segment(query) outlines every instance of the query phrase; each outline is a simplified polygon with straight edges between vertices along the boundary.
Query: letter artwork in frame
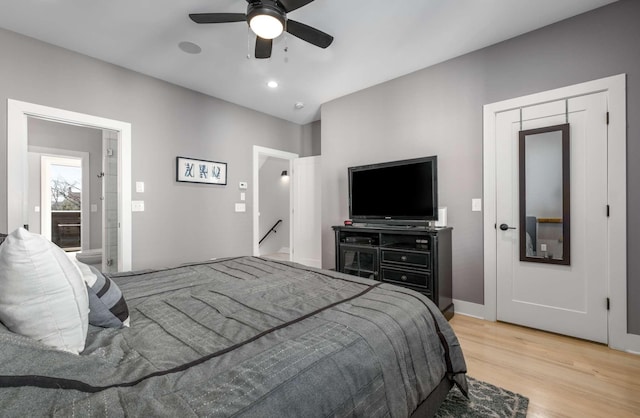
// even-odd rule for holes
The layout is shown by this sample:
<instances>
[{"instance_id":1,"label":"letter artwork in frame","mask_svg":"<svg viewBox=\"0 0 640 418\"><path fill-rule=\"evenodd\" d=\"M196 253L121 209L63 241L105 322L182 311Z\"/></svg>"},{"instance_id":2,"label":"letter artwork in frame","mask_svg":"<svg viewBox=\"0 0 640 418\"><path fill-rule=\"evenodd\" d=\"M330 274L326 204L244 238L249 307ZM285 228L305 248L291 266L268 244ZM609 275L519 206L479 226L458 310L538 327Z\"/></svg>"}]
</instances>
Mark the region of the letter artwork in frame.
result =
<instances>
[{"instance_id":1,"label":"letter artwork in frame","mask_svg":"<svg viewBox=\"0 0 640 418\"><path fill-rule=\"evenodd\" d=\"M176 181L181 182L197 183L223 185L227 185L227 163L182 157L177 157L176 162Z\"/></svg>"}]
</instances>

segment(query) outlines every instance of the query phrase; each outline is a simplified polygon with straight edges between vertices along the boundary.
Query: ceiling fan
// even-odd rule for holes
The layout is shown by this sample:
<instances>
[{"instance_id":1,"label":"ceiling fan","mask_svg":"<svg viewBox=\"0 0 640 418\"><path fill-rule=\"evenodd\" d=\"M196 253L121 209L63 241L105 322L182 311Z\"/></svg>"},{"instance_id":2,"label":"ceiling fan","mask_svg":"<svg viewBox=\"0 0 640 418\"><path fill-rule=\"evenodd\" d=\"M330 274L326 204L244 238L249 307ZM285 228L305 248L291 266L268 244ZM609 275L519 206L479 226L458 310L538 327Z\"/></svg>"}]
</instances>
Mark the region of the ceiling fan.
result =
<instances>
[{"instance_id":1,"label":"ceiling fan","mask_svg":"<svg viewBox=\"0 0 640 418\"><path fill-rule=\"evenodd\" d=\"M247 0L248 5L246 14L242 13L201 13L189 14L190 18L196 23L202 24L207 23L222 23L246 21L257 36L255 50L255 57L264 59L271 57L273 39L285 31L305 41L321 48L327 48L333 41L333 37L319 30L304 24L287 18L287 13L302 7L315 0Z\"/></svg>"}]
</instances>

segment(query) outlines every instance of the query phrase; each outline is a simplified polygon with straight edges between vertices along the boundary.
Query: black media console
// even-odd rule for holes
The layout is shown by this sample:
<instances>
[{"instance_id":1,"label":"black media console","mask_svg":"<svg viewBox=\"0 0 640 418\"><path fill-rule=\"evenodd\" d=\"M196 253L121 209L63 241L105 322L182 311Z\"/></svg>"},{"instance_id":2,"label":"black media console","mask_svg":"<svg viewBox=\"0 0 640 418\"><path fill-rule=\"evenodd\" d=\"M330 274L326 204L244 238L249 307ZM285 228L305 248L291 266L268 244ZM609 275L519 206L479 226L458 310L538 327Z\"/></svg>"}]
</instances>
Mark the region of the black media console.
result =
<instances>
[{"instance_id":1,"label":"black media console","mask_svg":"<svg viewBox=\"0 0 640 418\"><path fill-rule=\"evenodd\" d=\"M399 227L377 226L334 226L336 250L336 270L345 273L373 279L406 287L424 294L434 302L449 320L454 314L454 307L452 301L452 228Z\"/></svg>"}]
</instances>

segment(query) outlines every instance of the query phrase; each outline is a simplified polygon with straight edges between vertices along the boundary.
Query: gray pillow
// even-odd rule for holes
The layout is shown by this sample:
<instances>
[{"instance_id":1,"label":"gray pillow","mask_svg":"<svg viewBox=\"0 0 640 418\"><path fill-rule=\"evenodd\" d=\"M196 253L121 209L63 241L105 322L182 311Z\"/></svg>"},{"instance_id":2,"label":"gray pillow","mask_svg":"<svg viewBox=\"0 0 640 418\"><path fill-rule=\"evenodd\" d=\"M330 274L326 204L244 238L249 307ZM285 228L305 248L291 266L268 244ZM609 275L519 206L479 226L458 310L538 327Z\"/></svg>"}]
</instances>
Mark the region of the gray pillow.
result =
<instances>
[{"instance_id":1,"label":"gray pillow","mask_svg":"<svg viewBox=\"0 0 640 418\"><path fill-rule=\"evenodd\" d=\"M91 325L108 328L120 328L129 326L129 312L128 307L120 289L112 280L105 276L97 269L76 260L76 261L87 287L89 303L89 311L88 320Z\"/></svg>"}]
</instances>

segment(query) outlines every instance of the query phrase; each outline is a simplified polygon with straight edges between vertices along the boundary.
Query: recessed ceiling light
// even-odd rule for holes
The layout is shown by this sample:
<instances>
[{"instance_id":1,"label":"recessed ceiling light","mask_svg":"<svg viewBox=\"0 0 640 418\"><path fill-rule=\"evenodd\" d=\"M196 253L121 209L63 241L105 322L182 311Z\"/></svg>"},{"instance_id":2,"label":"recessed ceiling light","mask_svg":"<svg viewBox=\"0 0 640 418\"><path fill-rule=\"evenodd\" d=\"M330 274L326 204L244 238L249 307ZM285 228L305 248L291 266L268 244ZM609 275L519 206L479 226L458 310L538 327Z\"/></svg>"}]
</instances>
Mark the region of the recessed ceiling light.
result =
<instances>
[{"instance_id":1,"label":"recessed ceiling light","mask_svg":"<svg viewBox=\"0 0 640 418\"><path fill-rule=\"evenodd\" d=\"M267 83L267 86L273 89L277 88L278 87L278 83L276 81L272 80Z\"/></svg>"},{"instance_id":2,"label":"recessed ceiling light","mask_svg":"<svg viewBox=\"0 0 640 418\"><path fill-rule=\"evenodd\" d=\"M183 41L178 44L178 45L181 50L186 53L191 54L197 54L201 53L202 50L200 46L194 43L187 41Z\"/></svg>"}]
</instances>

